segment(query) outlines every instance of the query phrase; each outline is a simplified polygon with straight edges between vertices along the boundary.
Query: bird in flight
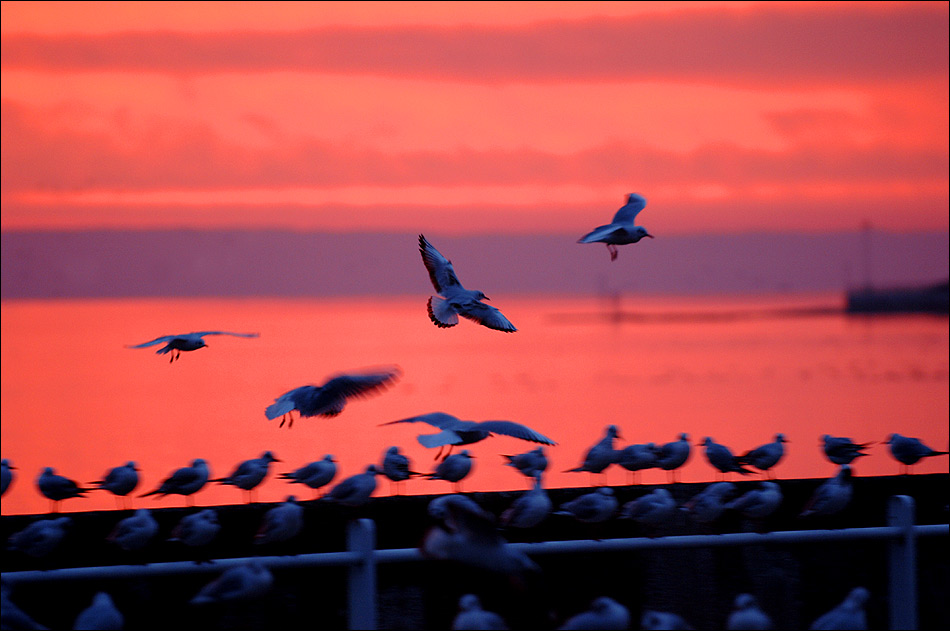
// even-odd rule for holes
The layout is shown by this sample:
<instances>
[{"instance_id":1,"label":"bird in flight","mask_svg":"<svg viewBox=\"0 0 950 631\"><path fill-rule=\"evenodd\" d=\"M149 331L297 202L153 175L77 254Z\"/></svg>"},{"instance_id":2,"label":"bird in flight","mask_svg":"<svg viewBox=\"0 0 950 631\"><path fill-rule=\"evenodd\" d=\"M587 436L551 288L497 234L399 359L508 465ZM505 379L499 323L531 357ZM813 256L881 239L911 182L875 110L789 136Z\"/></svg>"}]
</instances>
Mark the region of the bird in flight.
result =
<instances>
[{"instance_id":1,"label":"bird in flight","mask_svg":"<svg viewBox=\"0 0 950 631\"><path fill-rule=\"evenodd\" d=\"M300 386L277 397L274 402L266 408L265 415L270 420L282 417L280 428L288 422L288 428L292 427L294 420L292 413L296 410L301 417L324 416L332 417L341 413L349 398L363 398L380 390L394 382L402 373L396 367L379 371L356 374L340 374L333 377L321 386L313 385Z\"/></svg>"},{"instance_id":2,"label":"bird in flight","mask_svg":"<svg viewBox=\"0 0 950 631\"><path fill-rule=\"evenodd\" d=\"M498 309L483 302L490 299L481 291L465 289L458 279L451 262L447 259L420 234L419 239L419 249L434 288L438 295L430 296L427 306L429 317L437 327L448 328L457 325L459 315L491 329L507 332L513 332L518 330Z\"/></svg>"},{"instance_id":3,"label":"bird in flight","mask_svg":"<svg viewBox=\"0 0 950 631\"><path fill-rule=\"evenodd\" d=\"M611 261L615 261L618 255L617 245L636 243L643 238L654 238L644 227L634 225L635 218L646 205L646 199L638 194L632 193L628 195L626 204L616 211L611 223L600 226L578 240L581 244L600 242L605 243L610 254Z\"/></svg>"},{"instance_id":4,"label":"bird in flight","mask_svg":"<svg viewBox=\"0 0 950 631\"><path fill-rule=\"evenodd\" d=\"M210 335L228 335L240 337L259 337L259 333L239 333L223 331L202 331L183 334L161 336L153 340L141 344L126 346L130 348L143 348L165 343L163 347L157 350L156 354L171 354L170 363L178 359L182 351L194 351L208 346L202 337Z\"/></svg>"}]
</instances>

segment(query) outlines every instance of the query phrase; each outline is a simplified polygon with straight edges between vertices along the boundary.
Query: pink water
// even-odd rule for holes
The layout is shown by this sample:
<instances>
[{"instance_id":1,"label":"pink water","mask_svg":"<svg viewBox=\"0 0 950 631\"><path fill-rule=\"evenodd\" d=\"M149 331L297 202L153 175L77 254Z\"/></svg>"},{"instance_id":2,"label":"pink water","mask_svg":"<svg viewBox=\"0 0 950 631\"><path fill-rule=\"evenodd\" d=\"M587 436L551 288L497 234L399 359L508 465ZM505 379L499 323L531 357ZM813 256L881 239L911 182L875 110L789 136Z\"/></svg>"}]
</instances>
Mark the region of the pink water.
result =
<instances>
[{"instance_id":1,"label":"pink water","mask_svg":"<svg viewBox=\"0 0 950 631\"><path fill-rule=\"evenodd\" d=\"M331 452L340 463L339 480L379 461L387 447L398 444L421 472L433 470L435 453L416 443L415 435L436 430L420 424L379 427L379 423L441 410L470 420L507 419L521 422L560 442L548 451L547 487L587 485L588 473L560 473L578 464L609 423L620 426L623 439L616 444L671 441L686 431L694 444L707 435L739 452L771 440L778 431L788 437L787 456L774 470L779 477L824 477L835 471L818 450L821 433L881 442L891 431L919 437L936 449L948 449L948 321L946 317L851 318L839 313L801 317L766 317L770 309L842 303L839 295L739 298L625 298L624 309L653 317L619 324L595 317L605 306L596 298L523 297L498 295L492 299L520 329L514 335L492 331L465 321L449 331L433 327L425 314L425 297L339 300L247 299L56 301L6 301L2 303L2 456L13 463L17 477L2 499L2 514L46 512L50 506L34 484L44 466L84 483L99 478L110 468L135 459L144 477L137 494L156 487L171 471L201 456L210 463L213 475L224 476L239 462L271 449L281 460L274 471L288 471ZM263 410L276 396L300 384L319 383L338 372L392 364L402 367L402 379L380 395L351 402L339 417L300 419L290 431L266 420ZM499 456L527 451L536 445L507 437L494 437L468 448L476 457L474 472L463 482L464 491L526 489L526 481ZM261 338L211 337L208 349L183 354L175 364L149 350L124 348L161 335L207 329L261 332ZM882 444L854 464L859 475L894 474L899 468ZM281 481L271 474L258 490L259 501L277 501L292 493L309 499L309 489ZM209 484L194 497L198 506L242 502L241 490ZM684 481L712 481L717 475L697 448L680 474ZM64 501L62 511L115 509L114 497L98 491L85 498ZM422 494L452 491L447 481L409 480L404 492ZM948 472L948 458L944 456L917 465L916 472ZM679 316L738 311L762 316L722 320ZM135 499L134 506L181 506L185 499ZM627 471L614 467L607 472L608 484L627 483ZM665 482L665 471L643 472L644 483ZM390 494L389 482L380 478L377 495Z\"/></svg>"}]
</instances>

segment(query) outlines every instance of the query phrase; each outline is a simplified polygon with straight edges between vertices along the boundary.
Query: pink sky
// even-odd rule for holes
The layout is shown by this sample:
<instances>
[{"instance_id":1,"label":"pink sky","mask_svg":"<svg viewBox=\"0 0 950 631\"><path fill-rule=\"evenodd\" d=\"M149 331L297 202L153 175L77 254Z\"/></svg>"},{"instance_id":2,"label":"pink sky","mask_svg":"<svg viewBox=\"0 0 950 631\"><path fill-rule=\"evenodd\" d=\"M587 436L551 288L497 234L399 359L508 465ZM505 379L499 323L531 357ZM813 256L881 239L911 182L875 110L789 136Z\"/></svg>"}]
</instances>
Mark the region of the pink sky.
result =
<instances>
[{"instance_id":1,"label":"pink sky","mask_svg":"<svg viewBox=\"0 0 950 631\"><path fill-rule=\"evenodd\" d=\"M650 3L176 3L2 2L2 229L260 227L345 230L412 229L423 224L443 232L583 232L609 218L628 192L639 191L651 201L640 221L656 233L854 229L863 221L898 231L948 229L948 3Z\"/></svg>"}]
</instances>

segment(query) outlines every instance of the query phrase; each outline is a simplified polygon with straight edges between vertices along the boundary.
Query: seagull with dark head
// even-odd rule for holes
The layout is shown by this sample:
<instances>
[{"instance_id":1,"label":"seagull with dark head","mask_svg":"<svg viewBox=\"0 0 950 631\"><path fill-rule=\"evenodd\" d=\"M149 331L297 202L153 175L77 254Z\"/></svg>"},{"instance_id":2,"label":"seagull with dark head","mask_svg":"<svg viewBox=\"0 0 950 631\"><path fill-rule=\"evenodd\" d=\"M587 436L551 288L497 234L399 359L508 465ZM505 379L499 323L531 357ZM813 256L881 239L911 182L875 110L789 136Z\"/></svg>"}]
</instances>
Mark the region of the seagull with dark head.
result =
<instances>
[{"instance_id":1,"label":"seagull with dark head","mask_svg":"<svg viewBox=\"0 0 950 631\"><path fill-rule=\"evenodd\" d=\"M163 347L157 350L156 354L171 354L169 362L173 362L179 358L181 352L194 351L208 346L203 338L210 335L227 335L250 338L259 337L259 333L239 333L223 331L204 331L182 334L162 336L150 341L136 345L126 346L130 348L143 348L165 343Z\"/></svg>"},{"instance_id":2,"label":"seagull with dark head","mask_svg":"<svg viewBox=\"0 0 950 631\"><path fill-rule=\"evenodd\" d=\"M447 259L420 234L419 239L419 249L434 288L438 295L431 296L427 306L430 319L437 327L448 328L457 325L459 315L491 329L507 332L513 332L517 329L498 309L483 302L490 299L481 291L464 289L457 277L451 262Z\"/></svg>"},{"instance_id":3,"label":"seagull with dark head","mask_svg":"<svg viewBox=\"0 0 950 631\"><path fill-rule=\"evenodd\" d=\"M637 193L630 193L627 198L627 203L616 211L611 223L600 226L578 240L581 244L600 242L605 243L610 254L611 261L616 260L618 253L617 246L622 245L636 243L643 238L654 238L644 227L634 225L635 218L646 205L646 199Z\"/></svg>"}]
</instances>

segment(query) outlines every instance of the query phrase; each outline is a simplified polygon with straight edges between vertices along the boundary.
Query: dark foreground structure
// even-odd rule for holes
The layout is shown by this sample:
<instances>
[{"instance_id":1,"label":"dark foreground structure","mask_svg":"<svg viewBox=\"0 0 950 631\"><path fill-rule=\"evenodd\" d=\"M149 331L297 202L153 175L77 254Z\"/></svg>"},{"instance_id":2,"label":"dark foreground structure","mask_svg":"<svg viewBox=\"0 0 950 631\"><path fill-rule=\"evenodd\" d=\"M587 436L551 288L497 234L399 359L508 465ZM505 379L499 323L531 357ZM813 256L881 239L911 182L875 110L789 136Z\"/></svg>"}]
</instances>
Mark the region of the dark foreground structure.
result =
<instances>
[{"instance_id":1,"label":"dark foreground structure","mask_svg":"<svg viewBox=\"0 0 950 631\"><path fill-rule=\"evenodd\" d=\"M872 593L867 610L870 629L888 629L888 544L878 540L863 540L545 555L534 559L542 570L536 575L517 577L446 561L421 559L378 566L378 627L385 629L449 629L461 594L478 593L484 606L501 614L512 628L554 629L600 596L610 596L630 609L633 629L638 628L641 613L648 609L680 613L695 629L722 629L737 593L752 593L780 629L807 629L813 620L839 602L854 586L864 586ZM180 518L200 508L163 509L152 511L160 526L159 536L141 552L124 552L105 539L116 523L132 511L73 512L70 532L57 550L41 560L5 548L2 559L2 572L188 561L203 570L164 576L116 578L104 571L100 579L29 581L13 586L12 601L49 628L69 628L97 591L108 591L126 619L125 628L282 629L343 629L347 627L347 569L340 567L274 569L274 588L258 599L194 607L188 603L202 587L220 573L204 560L344 551L348 523L360 518L375 522L377 549L415 549L432 523L426 509L433 496L375 497L366 507L350 508L318 500L302 502L305 512L303 533L285 544L254 545L254 536L270 503L216 507L222 527L218 540L200 555L167 537ZM886 525L889 498L902 494L915 500L917 524L948 524L948 474L854 478L854 495L847 509L832 517L798 518L802 508L822 480L778 480L784 495L782 507L770 519L757 524L729 511L713 524L697 524L683 511L658 528L648 529L616 517L599 524L585 524L554 514L532 530L504 532L509 542L597 540L643 537L877 527ZM950 623L948 537L921 537L917 543L918 628L944 629ZM466 494L495 516L507 508L522 491ZM5 541L32 522L52 516L4 516L0 522ZM707 484L684 483L666 486L681 505L701 491ZM612 487L621 505L657 487L632 485ZM591 488L550 489L555 507ZM737 495L756 486L756 481L739 481Z\"/></svg>"}]
</instances>

